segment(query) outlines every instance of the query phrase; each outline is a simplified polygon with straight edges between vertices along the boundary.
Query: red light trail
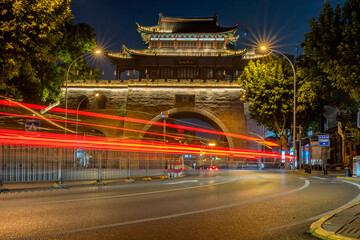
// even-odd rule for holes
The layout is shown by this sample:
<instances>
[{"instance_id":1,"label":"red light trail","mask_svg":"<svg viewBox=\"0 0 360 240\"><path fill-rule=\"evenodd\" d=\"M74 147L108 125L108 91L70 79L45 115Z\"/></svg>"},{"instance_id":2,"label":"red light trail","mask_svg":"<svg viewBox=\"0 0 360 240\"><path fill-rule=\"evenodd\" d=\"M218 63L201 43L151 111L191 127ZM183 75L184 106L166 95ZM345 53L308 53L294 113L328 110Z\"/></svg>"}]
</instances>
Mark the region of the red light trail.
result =
<instances>
[{"instance_id":1,"label":"red light trail","mask_svg":"<svg viewBox=\"0 0 360 240\"><path fill-rule=\"evenodd\" d=\"M53 148L63 148L72 149L77 148L84 149L112 151L154 153L179 154L187 154L198 155L202 154L207 155L214 155L239 158L250 158L252 159L261 157L280 158L282 154L264 151L256 151L241 149L219 148L212 147L212 148L194 145L184 145L173 143L162 143L150 141L136 140L121 139L101 137L73 135L69 134L64 137L64 134L46 133L32 132L16 130L0 129L0 144L8 146L11 145L20 145L36 147ZM292 158L291 156L287 155L286 158Z\"/></svg>"},{"instance_id":2,"label":"red light trail","mask_svg":"<svg viewBox=\"0 0 360 240\"><path fill-rule=\"evenodd\" d=\"M181 125L158 122L140 119L125 117L110 115L91 112L73 110L69 109L67 111L68 114L75 114L92 117L124 121L139 123L147 125L161 126L162 127L164 126L172 128L181 128L187 130L193 131L213 134L218 135L228 136L232 137L246 140L253 141L266 145L274 147L279 145L273 142L269 141L264 141L263 139L246 136L232 133L228 133L212 130L194 127L185 126ZM4 100L0 100L0 105L3 105L17 107L22 107L19 104L11 101ZM20 103L29 108L39 110L46 108L46 106L37 105L33 104L25 103ZM56 107L49 110L54 112L65 113L65 109L61 108L56 108Z\"/></svg>"},{"instance_id":3,"label":"red light trail","mask_svg":"<svg viewBox=\"0 0 360 240\"><path fill-rule=\"evenodd\" d=\"M127 131L138 132L146 134L161 136L164 136L164 134L160 133L151 132L139 130L124 128L110 126L97 124L88 123L72 121L66 121L67 123L77 124L79 125L94 126L103 128L107 128L121 130ZM15 116L28 118L37 119L41 120L43 118L41 117L32 116L19 114L10 113L0 112L0 115ZM167 134L165 134L166 137L173 138L184 139L184 137ZM57 119L47 118L48 120L56 122L66 122L63 120Z\"/></svg>"}]
</instances>

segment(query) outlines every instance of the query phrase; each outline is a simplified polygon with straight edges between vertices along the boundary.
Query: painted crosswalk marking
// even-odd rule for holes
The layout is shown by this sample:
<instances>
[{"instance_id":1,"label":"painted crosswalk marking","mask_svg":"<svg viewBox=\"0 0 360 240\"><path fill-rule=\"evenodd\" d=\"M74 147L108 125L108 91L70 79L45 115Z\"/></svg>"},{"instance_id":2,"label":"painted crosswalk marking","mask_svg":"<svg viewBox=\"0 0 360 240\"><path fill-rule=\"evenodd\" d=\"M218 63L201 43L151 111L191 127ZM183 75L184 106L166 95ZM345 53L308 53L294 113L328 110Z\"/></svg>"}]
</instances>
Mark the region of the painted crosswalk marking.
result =
<instances>
[{"instance_id":1,"label":"painted crosswalk marking","mask_svg":"<svg viewBox=\"0 0 360 240\"><path fill-rule=\"evenodd\" d=\"M168 184L178 184L187 183L194 182L198 182L198 180L188 180L184 181L180 181L176 182L165 183Z\"/></svg>"},{"instance_id":2,"label":"painted crosswalk marking","mask_svg":"<svg viewBox=\"0 0 360 240\"><path fill-rule=\"evenodd\" d=\"M329 180L327 178L317 177L313 176L312 178L323 180Z\"/></svg>"}]
</instances>

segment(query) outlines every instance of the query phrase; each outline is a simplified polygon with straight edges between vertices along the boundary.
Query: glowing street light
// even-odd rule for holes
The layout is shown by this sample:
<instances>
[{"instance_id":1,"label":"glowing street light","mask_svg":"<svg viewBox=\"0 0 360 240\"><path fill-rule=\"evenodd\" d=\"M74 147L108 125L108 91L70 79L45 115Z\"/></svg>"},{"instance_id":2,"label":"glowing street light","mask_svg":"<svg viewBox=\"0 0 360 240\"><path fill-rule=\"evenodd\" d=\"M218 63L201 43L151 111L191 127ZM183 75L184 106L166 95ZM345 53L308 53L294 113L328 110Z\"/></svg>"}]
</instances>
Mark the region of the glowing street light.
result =
<instances>
[{"instance_id":1,"label":"glowing street light","mask_svg":"<svg viewBox=\"0 0 360 240\"><path fill-rule=\"evenodd\" d=\"M270 50L270 54L273 52L275 52L279 54L285 58L290 64L292 68L294 76L293 77L294 81L293 79L294 88L293 86L294 91L293 98L293 145L294 163L294 168L295 166L296 156L295 152L296 146L296 75L295 68L293 64L289 58L285 55L282 52L271 49L268 50ZM259 48L263 51L264 51L268 49L266 46L263 45Z\"/></svg>"},{"instance_id":2,"label":"glowing street light","mask_svg":"<svg viewBox=\"0 0 360 240\"><path fill-rule=\"evenodd\" d=\"M90 53L100 54L102 51L98 49L91 52L85 52L80 55L73 60L70 64L67 70L66 76L65 91L65 128L64 126L65 132L65 139L67 138L67 134L66 136L68 130L67 127L67 112L68 100L67 102L68 94L68 79L70 70L75 61L79 59L81 57L86 54L92 54ZM58 182L56 185L56 187L62 187L62 174L61 176L62 168L62 160L60 156L59 160L58 175ZM67 157L67 153L65 150L64 156Z\"/></svg>"},{"instance_id":3,"label":"glowing street light","mask_svg":"<svg viewBox=\"0 0 360 240\"><path fill-rule=\"evenodd\" d=\"M215 142L211 142L207 145L210 146L213 151L213 147L217 146L216 145L216 143ZM211 164L210 168L211 168L213 164L212 165L213 157L211 153Z\"/></svg>"},{"instance_id":4,"label":"glowing street light","mask_svg":"<svg viewBox=\"0 0 360 240\"><path fill-rule=\"evenodd\" d=\"M99 54L103 52L99 49L98 49L91 52L86 52L80 55L73 60L70 64L67 70L66 76L65 91L65 135L67 131L67 109L68 103L67 99L68 95L68 79L70 70L72 66L75 62L77 60L81 57L86 54L90 54L92 53Z\"/></svg>"}]
</instances>

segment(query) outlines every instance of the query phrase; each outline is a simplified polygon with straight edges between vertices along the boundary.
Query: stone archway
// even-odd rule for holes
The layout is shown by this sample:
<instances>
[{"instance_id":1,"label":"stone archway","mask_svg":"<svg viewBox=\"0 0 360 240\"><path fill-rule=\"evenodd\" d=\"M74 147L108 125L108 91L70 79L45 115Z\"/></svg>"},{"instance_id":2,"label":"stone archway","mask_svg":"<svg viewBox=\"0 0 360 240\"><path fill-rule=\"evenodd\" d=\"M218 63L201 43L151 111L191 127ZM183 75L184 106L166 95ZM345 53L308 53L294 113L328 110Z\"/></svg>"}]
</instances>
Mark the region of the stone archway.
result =
<instances>
[{"instance_id":1,"label":"stone archway","mask_svg":"<svg viewBox=\"0 0 360 240\"><path fill-rule=\"evenodd\" d=\"M193 113L199 115L201 115L208 119L216 125L223 132L229 132L227 128L223 122L217 117L211 113L205 110L194 107L178 107L180 108L175 108L168 110L167 110L170 116L175 114L184 112L189 113ZM228 136L225 136L229 146L229 148L234 148L234 143L232 137ZM157 116L152 119L150 120L152 121L159 122L163 119L162 118L161 114L158 114ZM151 124L148 124L141 130L145 132L149 130L152 126ZM143 139L144 133L142 133L139 137L139 139Z\"/></svg>"},{"instance_id":2,"label":"stone archway","mask_svg":"<svg viewBox=\"0 0 360 240\"><path fill-rule=\"evenodd\" d=\"M99 96L97 96L95 100L95 104L97 109L106 109L107 107L108 102L108 98L104 95L103 94L99 94Z\"/></svg>"},{"instance_id":3,"label":"stone archway","mask_svg":"<svg viewBox=\"0 0 360 240\"><path fill-rule=\"evenodd\" d=\"M77 104L77 109L80 110L87 110L89 107L90 100L88 96L84 95L82 95L78 97Z\"/></svg>"}]
</instances>

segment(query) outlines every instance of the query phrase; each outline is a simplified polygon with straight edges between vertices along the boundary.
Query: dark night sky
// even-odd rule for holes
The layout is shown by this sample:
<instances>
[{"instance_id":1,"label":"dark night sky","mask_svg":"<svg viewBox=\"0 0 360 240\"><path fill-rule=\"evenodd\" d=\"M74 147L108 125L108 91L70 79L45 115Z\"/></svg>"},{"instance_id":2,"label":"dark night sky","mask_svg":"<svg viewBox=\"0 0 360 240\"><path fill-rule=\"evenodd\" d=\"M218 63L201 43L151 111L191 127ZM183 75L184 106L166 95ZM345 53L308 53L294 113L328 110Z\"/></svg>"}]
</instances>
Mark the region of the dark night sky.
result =
<instances>
[{"instance_id":1,"label":"dark night sky","mask_svg":"<svg viewBox=\"0 0 360 240\"><path fill-rule=\"evenodd\" d=\"M323 0L240 0L236 1L222 0L215 1L211 0L204 1L186 0L177 1L111 0L73 0L71 6L72 12L75 16L74 23L84 22L92 26L95 30L97 40L99 45L105 47L108 52L118 52L123 44L130 48L141 49L147 47L142 42L140 36L135 27L135 21L144 26L152 26L157 24L159 11L165 16L176 17L205 17L218 15L219 25L224 26L231 26L239 24L237 33L240 37L238 43L238 48L244 48L245 40L244 34L245 30L240 26L247 26L250 30L248 34L249 42L253 39L265 36L276 39L275 46L277 50L296 55L296 44L304 40L304 34L309 30L308 23L308 19L312 17L317 17L323 6ZM102 61L95 63L101 66L105 73L104 79L113 78L114 67ZM333 6L342 0L329 0Z\"/></svg>"}]
</instances>

